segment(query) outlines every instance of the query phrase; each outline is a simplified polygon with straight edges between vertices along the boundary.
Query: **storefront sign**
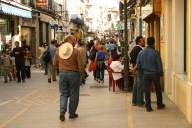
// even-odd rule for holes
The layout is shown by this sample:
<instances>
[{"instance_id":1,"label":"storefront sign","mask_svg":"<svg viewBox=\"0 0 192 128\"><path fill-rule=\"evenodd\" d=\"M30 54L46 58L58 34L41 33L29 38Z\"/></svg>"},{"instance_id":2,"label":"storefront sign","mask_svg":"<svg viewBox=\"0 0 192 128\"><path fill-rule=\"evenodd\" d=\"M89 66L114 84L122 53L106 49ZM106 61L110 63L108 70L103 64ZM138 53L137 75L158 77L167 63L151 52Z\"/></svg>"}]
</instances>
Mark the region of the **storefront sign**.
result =
<instances>
[{"instance_id":1,"label":"storefront sign","mask_svg":"<svg viewBox=\"0 0 192 128\"><path fill-rule=\"evenodd\" d=\"M5 4L0 4L0 12L6 13L10 15L12 15L28 18L32 18L32 14L31 11L26 10L12 6Z\"/></svg>"},{"instance_id":2,"label":"storefront sign","mask_svg":"<svg viewBox=\"0 0 192 128\"><path fill-rule=\"evenodd\" d=\"M37 0L37 4L36 2L37 6L42 7L44 7L48 5L47 0Z\"/></svg>"}]
</instances>

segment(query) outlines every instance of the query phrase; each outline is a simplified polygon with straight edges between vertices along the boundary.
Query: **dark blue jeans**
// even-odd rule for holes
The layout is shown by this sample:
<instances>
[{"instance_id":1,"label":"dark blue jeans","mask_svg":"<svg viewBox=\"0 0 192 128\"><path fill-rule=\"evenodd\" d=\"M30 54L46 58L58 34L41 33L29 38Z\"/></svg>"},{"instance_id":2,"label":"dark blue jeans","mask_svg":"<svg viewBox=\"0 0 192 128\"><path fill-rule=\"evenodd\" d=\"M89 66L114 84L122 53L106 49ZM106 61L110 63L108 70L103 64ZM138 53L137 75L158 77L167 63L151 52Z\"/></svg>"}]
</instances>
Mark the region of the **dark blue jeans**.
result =
<instances>
[{"instance_id":1,"label":"dark blue jeans","mask_svg":"<svg viewBox=\"0 0 192 128\"><path fill-rule=\"evenodd\" d=\"M79 97L80 81L80 73L78 72L64 71L60 71L59 76L59 82L60 98L60 112L63 113L61 112L65 112L67 111L68 97L69 99L69 113L70 115L74 115L76 112L78 105L79 101Z\"/></svg>"},{"instance_id":2,"label":"dark blue jeans","mask_svg":"<svg viewBox=\"0 0 192 128\"><path fill-rule=\"evenodd\" d=\"M143 83L143 73L141 71L137 71L136 75L134 77L133 92L132 100L132 104L139 105L143 105L144 104L143 87L144 86Z\"/></svg>"},{"instance_id":3,"label":"dark blue jeans","mask_svg":"<svg viewBox=\"0 0 192 128\"><path fill-rule=\"evenodd\" d=\"M157 100L157 106L161 106L163 102L162 101L162 92L160 82L160 76L155 74L144 74L144 78L145 92L146 108L151 108L151 98L150 89L151 83L153 80L155 87L156 94Z\"/></svg>"}]
</instances>

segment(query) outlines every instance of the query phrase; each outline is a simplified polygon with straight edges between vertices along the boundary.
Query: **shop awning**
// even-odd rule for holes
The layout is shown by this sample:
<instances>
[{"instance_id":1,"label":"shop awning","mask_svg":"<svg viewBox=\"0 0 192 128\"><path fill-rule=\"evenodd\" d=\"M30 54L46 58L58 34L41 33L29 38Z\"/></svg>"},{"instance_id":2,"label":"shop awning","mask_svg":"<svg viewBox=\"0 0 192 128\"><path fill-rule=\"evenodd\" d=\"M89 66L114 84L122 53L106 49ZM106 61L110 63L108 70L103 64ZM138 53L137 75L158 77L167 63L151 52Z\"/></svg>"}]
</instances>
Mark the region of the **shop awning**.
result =
<instances>
[{"instance_id":1,"label":"shop awning","mask_svg":"<svg viewBox=\"0 0 192 128\"><path fill-rule=\"evenodd\" d=\"M32 18L32 14L31 11L19 8L9 5L2 3L0 3L0 12L10 15L18 16L26 18Z\"/></svg>"},{"instance_id":2,"label":"shop awning","mask_svg":"<svg viewBox=\"0 0 192 128\"><path fill-rule=\"evenodd\" d=\"M150 22L155 20L155 19L160 17L159 14L153 13L150 14L143 19L145 22Z\"/></svg>"}]
</instances>

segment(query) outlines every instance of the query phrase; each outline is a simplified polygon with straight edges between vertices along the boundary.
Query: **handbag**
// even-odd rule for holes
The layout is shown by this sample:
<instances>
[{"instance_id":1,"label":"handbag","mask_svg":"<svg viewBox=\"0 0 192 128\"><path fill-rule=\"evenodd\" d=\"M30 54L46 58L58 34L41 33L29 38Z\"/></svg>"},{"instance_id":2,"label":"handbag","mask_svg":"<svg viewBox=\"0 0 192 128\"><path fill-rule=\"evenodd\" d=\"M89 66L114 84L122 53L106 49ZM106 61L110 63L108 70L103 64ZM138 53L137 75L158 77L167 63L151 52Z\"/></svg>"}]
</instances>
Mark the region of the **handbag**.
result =
<instances>
[{"instance_id":1,"label":"handbag","mask_svg":"<svg viewBox=\"0 0 192 128\"><path fill-rule=\"evenodd\" d=\"M96 61L91 61L91 62L88 69L89 72L96 70Z\"/></svg>"}]
</instances>

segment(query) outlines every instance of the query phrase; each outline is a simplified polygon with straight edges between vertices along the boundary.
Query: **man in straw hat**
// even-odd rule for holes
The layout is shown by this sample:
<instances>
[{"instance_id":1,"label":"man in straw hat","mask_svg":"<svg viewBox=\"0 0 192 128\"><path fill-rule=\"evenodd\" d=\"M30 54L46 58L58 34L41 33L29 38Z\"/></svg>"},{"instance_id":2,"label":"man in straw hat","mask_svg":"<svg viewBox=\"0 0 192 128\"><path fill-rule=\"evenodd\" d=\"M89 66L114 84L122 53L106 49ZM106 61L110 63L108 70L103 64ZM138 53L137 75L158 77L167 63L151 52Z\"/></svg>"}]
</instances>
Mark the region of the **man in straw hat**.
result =
<instances>
[{"instance_id":1,"label":"man in straw hat","mask_svg":"<svg viewBox=\"0 0 192 128\"><path fill-rule=\"evenodd\" d=\"M83 71L83 67L82 58L80 52L75 48L74 47L76 43L75 37L71 35L68 35L65 39L63 44L59 47L54 58L53 64L59 68L59 79L60 99L60 120L63 121L65 120L65 114L67 110L68 99L69 97L69 117L70 119L77 118L78 116L78 114L76 112L78 106L79 100L80 79L80 78Z\"/></svg>"}]
</instances>

